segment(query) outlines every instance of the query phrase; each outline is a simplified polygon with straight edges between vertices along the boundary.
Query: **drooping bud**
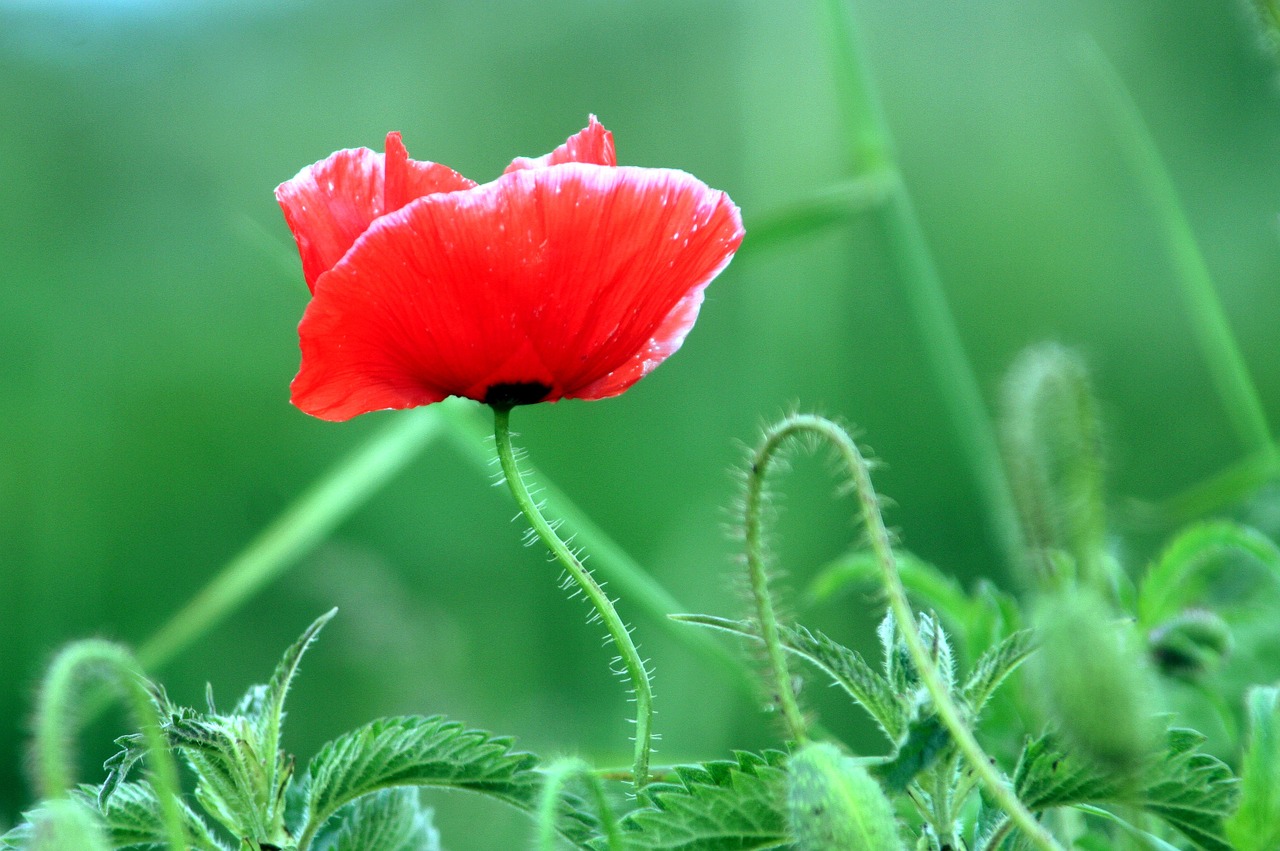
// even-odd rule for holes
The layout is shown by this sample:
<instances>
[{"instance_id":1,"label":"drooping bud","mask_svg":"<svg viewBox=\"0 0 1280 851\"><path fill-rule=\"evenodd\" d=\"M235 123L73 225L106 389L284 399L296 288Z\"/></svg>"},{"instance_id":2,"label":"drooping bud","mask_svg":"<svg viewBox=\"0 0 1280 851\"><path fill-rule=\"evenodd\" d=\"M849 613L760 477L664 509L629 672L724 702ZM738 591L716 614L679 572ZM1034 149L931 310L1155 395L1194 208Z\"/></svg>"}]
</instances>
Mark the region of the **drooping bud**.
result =
<instances>
[{"instance_id":1,"label":"drooping bud","mask_svg":"<svg viewBox=\"0 0 1280 851\"><path fill-rule=\"evenodd\" d=\"M1229 625L1216 613L1207 609L1187 609L1149 632L1148 640L1151 656L1161 673L1167 676L1190 681L1216 668L1232 649L1233 641Z\"/></svg>"},{"instance_id":2,"label":"drooping bud","mask_svg":"<svg viewBox=\"0 0 1280 851\"><path fill-rule=\"evenodd\" d=\"M1069 743L1101 765L1121 775L1135 772L1154 751L1157 741L1154 680L1128 625L1118 621L1103 597L1089 589L1065 589L1040 601L1036 621L1042 642L1035 666L1041 700Z\"/></svg>"},{"instance_id":3,"label":"drooping bud","mask_svg":"<svg viewBox=\"0 0 1280 851\"><path fill-rule=\"evenodd\" d=\"M1108 563L1104 557L1105 526L1100 426L1086 368L1076 355L1060 345L1049 343L1031 347L1021 354L1006 377L1003 398L1003 451L1022 526L1030 570L1029 584L1036 587L1069 583L1071 573L1079 583L1101 590L1109 587Z\"/></svg>"},{"instance_id":4,"label":"drooping bud","mask_svg":"<svg viewBox=\"0 0 1280 851\"><path fill-rule=\"evenodd\" d=\"M814 742L805 745L793 754L789 762L787 800L789 822L798 851L904 851L892 806L880 786L860 764L843 754L831 744Z\"/></svg>"}]
</instances>

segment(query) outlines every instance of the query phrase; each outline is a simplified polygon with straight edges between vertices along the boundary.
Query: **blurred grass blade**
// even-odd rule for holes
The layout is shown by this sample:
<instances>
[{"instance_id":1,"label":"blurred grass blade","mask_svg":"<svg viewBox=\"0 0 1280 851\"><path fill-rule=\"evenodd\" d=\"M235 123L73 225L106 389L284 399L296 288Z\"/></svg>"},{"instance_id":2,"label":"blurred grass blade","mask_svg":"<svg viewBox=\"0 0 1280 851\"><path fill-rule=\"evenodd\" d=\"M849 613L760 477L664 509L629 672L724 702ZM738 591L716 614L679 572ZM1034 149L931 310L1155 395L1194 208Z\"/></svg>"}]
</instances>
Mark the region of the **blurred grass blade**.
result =
<instances>
[{"instance_id":1,"label":"blurred grass blade","mask_svg":"<svg viewBox=\"0 0 1280 851\"><path fill-rule=\"evenodd\" d=\"M1119 75L1095 41L1086 37L1080 41L1079 58L1088 83L1099 101L1142 190L1149 199L1162 238L1174 270L1202 356L1206 359L1215 385L1239 439L1249 453L1277 454L1261 401L1217 295L1215 287L1169 171L1138 108Z\"/></svg>"},{"instance_id":2,"label":"blurred grass blade","mask_svg":"<svg viewBox=\"0 0 1280 851\"><path fill-rule=\"evenodd\" d=\"M611 583L610 591L616 593L627 606L634 606L644 611L669 634L717 663L732 674L735 682L749 693L754 693L754 682L745 662L699 631L681 629L667 619L668 614L687 610L634 559L604 532L543 473L527 460L522 460L521 467L540 484L539 500L545 500L547 513L563 521L576 546L591 557L593 569ZM447 433L457 447L487 477L494 471L491 465L494 455L489 429L473 406L435 405L441 411L449 427Z\"/></svg>"},{"instance_id":3,"label":"blurred grass blade","mask_svg":"<svg viewBox=\"0 0 1280 851\"><path fill-rule=\"evenodd\" d=\"M747 236L738 254L740 258L745 255L754 256L758 253L773 249L792 241L845 223L883 203L887 196L891 184L881 176L869 175L830 186L771 214L750 218L747 223Z\"/></svg>"},{"instance_id":4,"label":"blurred grass blade","mask_svg":"<svg viewBox=\"0 0 1280 851\"><path fill-rule=\"evenodd\" d=\"M142 645L137 655L144 668L155 669L171 660L309 552L401 470L441 433L442 420L439 405L395 414L388 424L316 482L214 577L205 588Z\"/></svg>"},{"instance_id":5,"label":"blurred grass blade","mask_svg":"<svg viewBox=\"0 0 1280 851\"><path fill-rule=\"evenodd\" d=\"M966 353L913 202L895 163L892 137L860 45L856 22L847 0L822 0L823 15L840 108L844 115L850 167L855 175L888 181L887 200L878 211L931 372L959 438L983 502L996 541L1009 564L1015 564L1020 550L1015 506L1002 467L993 423L984 403L981 387Z\"/></svg>"},{"instance_id":6,"label":"blurred grass blade","mask_svg":"<svg viewBox=\"0 0 1280 851\"><path fill-rule=\"evenodd\" d=\"M1254 453L1212 477L1188 488L1153 507L1139 507L1136 512L1139 520L1151 519L1154 523L1166 527L1176 527L1241 502L1269 482L1280 477L1280 450L1274 447Z\"/></svg>"}]
</instances>

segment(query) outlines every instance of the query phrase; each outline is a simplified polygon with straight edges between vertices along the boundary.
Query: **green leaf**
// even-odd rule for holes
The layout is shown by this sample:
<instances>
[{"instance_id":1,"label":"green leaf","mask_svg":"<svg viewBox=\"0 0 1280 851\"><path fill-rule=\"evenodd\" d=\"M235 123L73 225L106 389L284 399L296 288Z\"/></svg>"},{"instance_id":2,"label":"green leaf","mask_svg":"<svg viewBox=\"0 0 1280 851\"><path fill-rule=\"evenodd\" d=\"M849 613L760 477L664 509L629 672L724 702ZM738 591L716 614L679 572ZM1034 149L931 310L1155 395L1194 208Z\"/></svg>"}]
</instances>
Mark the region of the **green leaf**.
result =
<instances>
[{"instance_id":1,"label":"green leaf","mask_svg":"<svg viewBox=\"0 0 1280 851\"><path fill-rule=\"evenodd\" d=\"M1271 851L1280 846L1280 713L1280 690L1275 687L1254 687L1247 692L1246 703L1249 720L1249 735L1243 759L1239 807L1227 822L1227 833L1237 851Z\"/></svg>"},{"instance_id":2,"label":"green leaf","mask_svg":"<svg viewBox=\"0 0 1280 851\"><path fill-rule=\"evenodd\" d=\"M1198 750L1205 737L1192 730L1171 727L1166 734L1164 751L1135 778L1125 778L1069 754L1050 734L1027 743L1012 779L1018 795L1032 812L1061 806L1114 804L1139 807L1166 821L1204 851L1233 851L1225 836L1224 821L1236 807L1237 783L1229 768L1218 759Z\"/></svg>"},{"instance_id":3,"label":"green leaf","mask_svg":"<svg viewBox=\"0 0 1280 851\"><path fill-rule=\"evenodd\" d=\"M1263 534L1249 527L1226 521L1210 521L1191 525L1177 535L1149 570L1141 584L1138 601L1139 623L1149 629L1178 614L1183 608L1201 601L1214 572L1229 555L1240 554L1251 557L1271 572L1273 576L1280 577L1280 548Z\"/></svg>"},{"instance_id":4,"label":"green leaf","mask_svg":"<svg viewBox=\"0 0 1280 851\"><path fill-rule=\"evenodd\" d=\"M99 788L83 786L73 794L81 802L97 811L106 830L110 848L117 849L136 847L164 847L168 840L155 791L149 783L126 782L119 785L104 807L99 808ZM183 803L181 809L189 840L193 843L193 848L203 851L225 851L225 846L214 837L208 826L198 814Z\"/></svg>"},{"instance_id":5,"label":"green leaf","mask_svg":"<svg viewBox=\"0 0 1280 851\"><path fill-rule=\"evenodd\" d=\"M887 679L868 664L858 653L837 643L823 634L800 627L791 628L783 626L779 631L784 648L814 665L825 673L867 711L895 745L905 733L909 714L896 696ZM715 629L759 641L755 625L748 621L739 621L707 615L671 615L672 619Z\"/></svg>"},{"instance_id":6,"label":"green leaf","mask_svg":"<svg viewBox=\"0 0 1280 851\"><path fill-rule=\"evenodd\" d=\"M419 789L403 787L383 790L363 797L340 810L335 819L340 821L337 829L329 831L315 844L319 851L440 851L440 836L433 824L431 810L421 804Z\"/></svg>"},{"instance_id":7,"label":"green leaf","mask_svg":"<svg viewBox=\"0 0 1280 851\"><path fill-rule=\"evenodd\" d=\"M61 798L44 802L24 815L24 822L0 837L0 849L7 851L109 851L116 846L109 845L92 806L73 799Z\"/></svg>"},{"instance_id":8,"label":"green leaf","mask_svg":"<svg viewBox=\"0 0 1280 851\"><path fill-rule=\"evenodd\" d=\"M280 730L284 715L284 704L291 684L297 672L301 659L327 623L334 617L338 610L334 608L322 615L310 624L300 637L285 653L272 675L261 696L262 713L259 717L259 728L263 744L262 750L265 755L277 754L279 747Z\"/></svg>"},{"instance_id":9,"label":"green leaf","mask_svg":"<svg viewBox=\"0 0 1280 851\"><path fill-rule=\"evenodd\" d=\"M759 851L790 846L793 841L787 828L785 811L786 775L783 767L787 757L781 752L766 752L762 757L738 752L734 761L719 761L675 767L678 783L653 783L643 790L642 799L647 806L628 815L622 822L627 848L669 851Z\"/></svg>"},{"instance_id":10,"label":"green leaf","mask_svg":"<svg viewBox=\"0 0 1280 851\"><path fill-rule=\"evenodd\" d=\"M531 754L512 751L512 739L495 737L441 717L404 716L376 720L325 744L309 764L311 778L308 815L299 847L305 849L316 832L341 807L365 795L396 786L428 786L464 789L495 797L529 811L536 805L539 777L533 769L537 759Z\"/></svg>"},{"instance_id":11,"label":"green leaf","mask_svg":"<svg viewBox=\"0 0 1280 851\"><path fill-rule=\"evenodd\" d=\"M983 654L975 664L961 691L961 696L976 719L991 696L1006 678L1033 653L1036 648L1033 631L1021 630L1009 636Z\"/></svg>"}]
</instances>

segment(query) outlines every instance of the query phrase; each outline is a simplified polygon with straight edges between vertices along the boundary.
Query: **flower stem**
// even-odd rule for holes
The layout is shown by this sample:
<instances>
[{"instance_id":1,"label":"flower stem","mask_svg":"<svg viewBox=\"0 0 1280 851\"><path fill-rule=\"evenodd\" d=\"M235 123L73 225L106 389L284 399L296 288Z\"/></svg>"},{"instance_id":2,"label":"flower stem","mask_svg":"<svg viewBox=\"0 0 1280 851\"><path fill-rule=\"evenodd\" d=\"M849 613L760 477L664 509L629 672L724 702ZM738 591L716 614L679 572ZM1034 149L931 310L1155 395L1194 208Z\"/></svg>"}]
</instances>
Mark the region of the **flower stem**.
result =
<instances>
[{"instance_id":1,"label":"flower stem","mask_svg":"<svg viewBox=\"0 0 1280 851\"><path fill-rule=\"evenodd\" d=\"M98 639L89 639L70 644L56 656L42 684L36 711L35 750L38 785L42 797L53 798L63 795L72 785L73 776L69 729L72 724L72 711L81 705L82 675L87 671L102 671L125 691L133 715L144 737L165 837L170 851L184 851L189 847L179 800L178 772L137 663L130 651L120 645Z\"/></svg>"},{"instance_id":2,"label":"flower stem","mask_svg":"<svg viewBox=\"0 0 1280 851\"><path fill-rule=\"evenodd\" d=\"M651 748L652 694L649 674L627 628L617 613L612 602L587 569L557 534L529 492L515 458L509 425L510 409L494 408L495 440L499 460L504 477L517 504L537 535L569 573L598 613L620 654L620 659L631 682L636 706L636 722L634 754L634 785L638 789L647 783Z\"/></svg>"},{"instance_id":3,"label":"flower stem","mask_svg":"<svg viewBox=\"0 0 1280 851\"><path fill-rule=\"evenodd\" d=\"M745 548L750 589L755 603L760 633L774 681L773 687L788 734L798 745L807 741L806 724L797 702L787 664L785 652L779 637L777 620L773 605L765 562L762 518L766 476L770 465L784 441L768 433L765 439L752 454L744 503L745 533Z\"/></svg>"},{"instance_id":4,"label":"flower stem","mask_svg":"<svg viewBox=\"0 0 1280 851\"><path fill-rule=\"evenodd\" d=\"M766 431L766 443L779 444L792 437L808 433L829 442L837 451L852 480L872 549L877 559L890 607L919 676L929 693L936 712L975 774L997 804L1023 833L1032 845L1042 851L1062 851L1061 847L1023 804L977 741L951 696L922 637L897 569L895 557L870 476L869 466L852 438L835 422L813 415L791 415Z\"/></svg>"}]
</instances>

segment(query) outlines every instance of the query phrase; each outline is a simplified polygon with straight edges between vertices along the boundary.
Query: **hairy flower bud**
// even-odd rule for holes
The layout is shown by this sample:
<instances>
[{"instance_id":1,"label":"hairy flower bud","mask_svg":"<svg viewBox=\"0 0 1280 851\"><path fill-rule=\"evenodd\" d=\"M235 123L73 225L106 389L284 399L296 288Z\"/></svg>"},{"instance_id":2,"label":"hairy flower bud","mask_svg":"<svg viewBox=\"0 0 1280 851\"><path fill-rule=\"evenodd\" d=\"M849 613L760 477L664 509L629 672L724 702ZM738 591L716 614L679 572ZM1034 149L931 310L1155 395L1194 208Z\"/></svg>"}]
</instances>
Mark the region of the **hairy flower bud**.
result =
<instances>
[{"instance_id":1,"label":"hairy flower bud","mask_svg":"<svg viewBox=\"0 0 1280 851\"><path fill-rule=\"evenodd\" d=\"M1043 640L1036 667L1042 700L1070 743L1096 762L1120 774L1136 770L1154 750L1156 739L1153 679L1130 633L1115 617L1101 595L1085 589L1071 589L1042 600L1036 619Z\"/></svg>"},{"instance_id":2,"label":"hairy flower bud","mask_svg":"<svg viewBox=\"0 0 1280 851\"><path fill-rule=\"evenodd\" d=\"M891 804L878 784L862 766L828 743L809 743L800 748L790 759L787 796L788 814L797 849L801 851L902 851L902 844Z\"/></svg>"}]
</instances>

